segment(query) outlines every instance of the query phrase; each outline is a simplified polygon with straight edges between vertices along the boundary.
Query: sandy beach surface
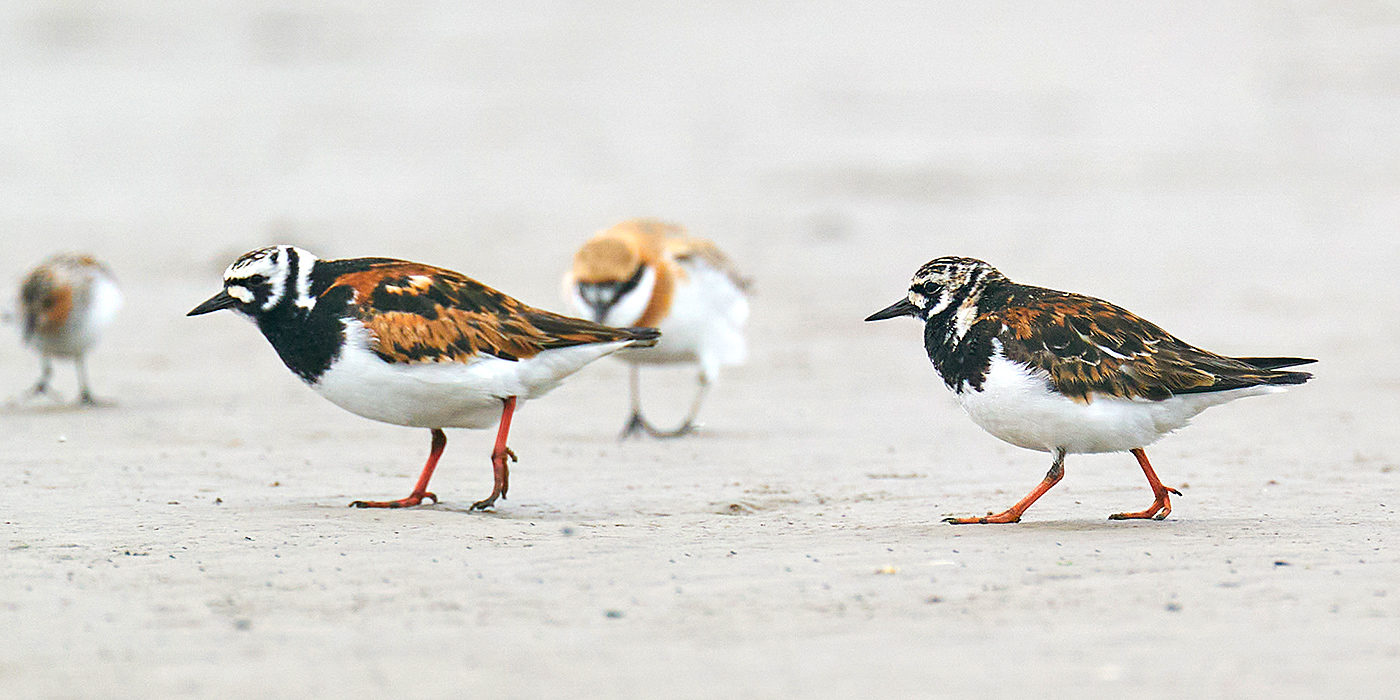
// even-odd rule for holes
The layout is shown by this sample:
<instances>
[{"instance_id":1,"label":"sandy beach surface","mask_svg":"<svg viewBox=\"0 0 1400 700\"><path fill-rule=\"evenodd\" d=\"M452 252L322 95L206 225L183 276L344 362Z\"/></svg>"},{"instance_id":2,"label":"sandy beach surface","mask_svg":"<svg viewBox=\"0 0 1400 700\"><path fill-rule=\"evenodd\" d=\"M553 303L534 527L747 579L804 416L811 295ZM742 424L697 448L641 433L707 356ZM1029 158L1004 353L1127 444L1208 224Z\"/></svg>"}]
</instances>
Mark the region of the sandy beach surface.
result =
<instances>
[{"instance_id":1,"label":"sandy beach surface","mask_svg":"<svg viewBox=\"0 0 1400 700\"><path fill-rule=\"evenodd\" d=\"M988 695L1183 697L1400 697L1400 374L1393 349L1400 346L1400 6L1385 2L1103 4L860 4L412 3L371 10L264 2L165 5L16 1L0 7L0 287L7 307L24 271L54 250L90 250L117 271L128 304L90 364L101 409L14 401L0 408L0 697L938 697ZM397 512L346 509L349 500L405 496L424 461L428 432L367 422L324 402L287 372L253 326L227 313L187 320L182 314L217 290L220 270L244 249L287 241L326 257L391 255L455 268L541 307L560 308L558 282L573 250L590 232L638 214L671 218L721 243L755 281L749 362L722 375L694 438L617 442L627 403L624 366L603 360L516 414L511 496L488 514L466 510L490 491L490 431L454 431L432 486L442 503ZM1107 513L1145 508L1151 495L1131 455L1071 456L1064 480L1013 526L951 527L940 518L1004 509L1040 481L1049 457L1003 444L971 424L932 372L913 321L860 322L900 296L920 263L947 253L985 258L1016 280L1106 297L1207 348L1228 354L1316 356L1315 381L1285 393L1216 407L1148 451L1163 480L1183 491L1166 522L1108 522ZM663 423L684 412L693 374L680 368L644 374L647 403ZM38 361L0 327L0 396L13 400L36 377ZM72 399L72 369L61 364L56 384Z\"/></svg>"}]
</instances>

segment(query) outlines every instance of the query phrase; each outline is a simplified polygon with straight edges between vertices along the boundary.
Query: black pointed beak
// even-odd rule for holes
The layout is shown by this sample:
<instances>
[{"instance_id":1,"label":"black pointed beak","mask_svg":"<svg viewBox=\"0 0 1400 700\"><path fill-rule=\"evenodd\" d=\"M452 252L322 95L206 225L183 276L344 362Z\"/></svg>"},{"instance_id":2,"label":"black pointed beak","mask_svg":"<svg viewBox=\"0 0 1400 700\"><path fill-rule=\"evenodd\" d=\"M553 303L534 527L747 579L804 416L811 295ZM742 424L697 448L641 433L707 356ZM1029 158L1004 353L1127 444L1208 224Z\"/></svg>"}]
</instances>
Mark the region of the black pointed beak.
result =
<instances>
[{"instance_id":1,"label":"black pointed beak","mask_svg":"<svg viewBox=\"0 0 1400 700\"><path fill-rule=\"evenodd\" d=\"M917 307L912 304L907 297L901 299L893 304L871 315L864 320L868 322L887 319L904 316L917 316L919 312Z\"/></svg>"},{"instance_id":2,"label":"black pointed beak","mask_svg":"<svg viewBox=\"0 0 1400 700\"><path fill-rule=\"evenodd\" d=\"M197 316L232 307L238 304L238 300L231 296L226 291L222 290L221 291L196 307L186 314L189 316Z\"/></svg>"}]
</instances>

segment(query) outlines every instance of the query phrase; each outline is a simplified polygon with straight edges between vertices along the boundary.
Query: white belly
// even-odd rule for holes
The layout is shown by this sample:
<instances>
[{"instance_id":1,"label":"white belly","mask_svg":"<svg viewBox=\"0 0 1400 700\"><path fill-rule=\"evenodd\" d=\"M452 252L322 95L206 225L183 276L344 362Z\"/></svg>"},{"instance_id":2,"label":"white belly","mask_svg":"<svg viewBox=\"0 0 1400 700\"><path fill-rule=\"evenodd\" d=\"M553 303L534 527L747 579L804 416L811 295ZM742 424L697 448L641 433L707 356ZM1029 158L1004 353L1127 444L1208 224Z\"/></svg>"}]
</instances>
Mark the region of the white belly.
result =
<instances>
[{"instance_id":1,"label":"white belly","mask_svg":"<svg viewBox=\"0 0 1400 700\"><path fill-rule=\"evenodd\" d=\"M1149 445L1161 437L1187 424L1192 417L1209 407L1244 397L1280 391L1279 387L1263 386L1219 392L1179 395L1160 401L1097 396L1087 403L1076 402L1052 391L1046 374L1027 368L996 355L980 392L967 387L955 395L958 401L975 423L999 439L1024 448L1047 452L1062 448L1069 453L1092 453L1124 451Z\"/></svg>"},{"instance_id":2,"label":"white belly","mask_svg":"<svg viewBox=\"0 0 1400 700\"><path fill-rule=\"evenodd\" d=\"M397 425L430 428L486 428L498 421L506 398L516 396L517 404L543 395L581 367L626 345L628 341L547 350L531 358L515 361L486 356L469 363L436 363L396 364L383 361L369 349L367 332L359 322L347 323L347 345L337 359L311 386L322 396L343 409L364 417Z\"/></svg>"},{"instance_id":3,"label":"white belly","mask_svg":"<svg viewBox=\"0 0 1400 700\"><path fill-rule=\"evenodd\" d=\"M29 339L30 344L45 355L61 357L77 357L83 355L95 344L112 321L123 304L123 296L116 284L104 276L95 276L85 291L80 294L66 322L52 333L36 334Z\"/></svg>"},{"instance_id":4,"label":"white belly","mask_svg":"<svg viewBox=\"0 0 1400 700\"><path fill-rule=\"evenodd\" d=\"M655 347L631 349L619 354L621 359L640 364L669 364L686 363L699 364L710 379L716 378L720 367L740 364L746 359L747 349L742 329L748 314L747 300L740 294L719 296L713 288L702 287L693 282L677 284L670 310L657 326L663 335Z\"/></svg>"}]
</instances>

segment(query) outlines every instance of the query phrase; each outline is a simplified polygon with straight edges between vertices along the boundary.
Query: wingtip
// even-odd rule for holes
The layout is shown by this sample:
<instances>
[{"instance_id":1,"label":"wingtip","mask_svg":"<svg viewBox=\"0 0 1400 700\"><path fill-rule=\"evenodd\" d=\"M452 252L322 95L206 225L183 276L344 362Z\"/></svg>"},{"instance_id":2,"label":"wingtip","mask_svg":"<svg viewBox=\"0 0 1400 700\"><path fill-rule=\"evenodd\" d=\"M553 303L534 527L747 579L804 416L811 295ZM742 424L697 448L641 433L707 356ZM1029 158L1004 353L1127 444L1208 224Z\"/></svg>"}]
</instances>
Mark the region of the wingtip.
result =
<instances>
[{"instance_id":1,"label":"wingtip","mask_svg":"<svg viewBox=\"0 0 1400 700\"><path fill-rule=\"evenodd\" d=\"M656 328L648 328L635 327L623 329L628 332L628 338L632 341L628 347L650 347L656 345L661 336L661 331Z\"/></svg>"},{"instance_id":2,"label":"wingtip","mask_svg":"<svg viewBox=\"0 0 1400 700\"><path fill-rule=\"evenodd\" d=\"M1280 369L1291 367L1316 363L1317 359L1309 358L1287 357L1241 357L1236 359L1260 369Z\"/></svg>"},{"instance_id":3,"label":"wingtip","mask_svg":"<svg viewBox=\"0 0 1400 700\"><path fill-rule=\"evenodd\" d=\"M1274 378L1268 383L1276 385L1297 385L1305 383L1314 377L1313 373L1305 372L1289 371L1291 372L1277 372Z\"/></svg>"}]
</instances>

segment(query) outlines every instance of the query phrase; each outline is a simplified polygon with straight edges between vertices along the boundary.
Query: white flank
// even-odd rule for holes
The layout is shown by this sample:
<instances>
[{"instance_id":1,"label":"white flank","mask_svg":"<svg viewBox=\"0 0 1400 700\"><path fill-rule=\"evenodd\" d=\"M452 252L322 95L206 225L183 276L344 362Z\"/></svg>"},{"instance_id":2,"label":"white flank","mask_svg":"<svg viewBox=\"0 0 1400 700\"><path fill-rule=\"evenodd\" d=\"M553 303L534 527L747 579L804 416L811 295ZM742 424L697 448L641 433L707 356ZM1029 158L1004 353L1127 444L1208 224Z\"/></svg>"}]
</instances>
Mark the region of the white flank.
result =
<instances>
[{"instance_id":1,"label":"white flank","mask_svg":"<svg viewBox=\"0 0 1400 700\"><path fill-rule=\"evenodd\" d=\"M681 262L685 274L675 280L670 308L658 325L662 335L655 347L633 349L619 354L619 358L636 364L663 364L696 363L708 382L717 379L720 367L744 363L747 353L743 329L749 315L749 307L745 294L728 275L695 258ZM648 267L639 285L618 301L601 323L621 327L634 326L640 319L650 298L654 284L654 273ZM590 313L574 286L569 299L578 313Z\"/></svg>"},{"instance_id":2,"label":"white flank","mask_svg":"<svg viewBox=\"0 0 1400 700\"><path fill-rule=\"evenodd\" d=\"M566 377L589 363L624 347L629 341L584 345L543 351L533 358L511 361L484 355L469 363L437 363L393 364L383 361L369 349L369 333L359 321L346 321L346 345L330 368L311 386L322 396L343 409L364 417L397 425L430 428L486 428L498 421L504 399L515 395L518 403L544 395Z\"/></svg>"},{"instance_id":3,"label":"white flank","mask_svg":"<svg viewBox=\"0 0 1400 700\"><path fill-rule=\"evenodd\" d=\"M1240 398L1282 391L1283 387L1261 386L1225 391L1178 395L1161 401L1095 396L1090 403L1079 403L1052 391L1047 374L1013 362L997 352L993 356L987 378L980 392L965 386L956 395L958 401L974 422L999 439L1024 448L1047 452L1063 447L1068 453L1095 453L1123 451L1147 446L1167 434L1186 425L1193 417L1207 408Z\"/></svg>"},{"instance_id":4,"label":"white flank","mask_svg":"<svg viewBox=\"0 0 1400 700\"><path fill-rule=\"evenodd\" d=\"M93 273L86 290L77 292L72 311L63 326L51 334L35 334L29 342L43 354L58 357L79 357L93 346L113 320L123 304L123 295L115 283L103 273Z\"/></svg>"}]
</instances>

